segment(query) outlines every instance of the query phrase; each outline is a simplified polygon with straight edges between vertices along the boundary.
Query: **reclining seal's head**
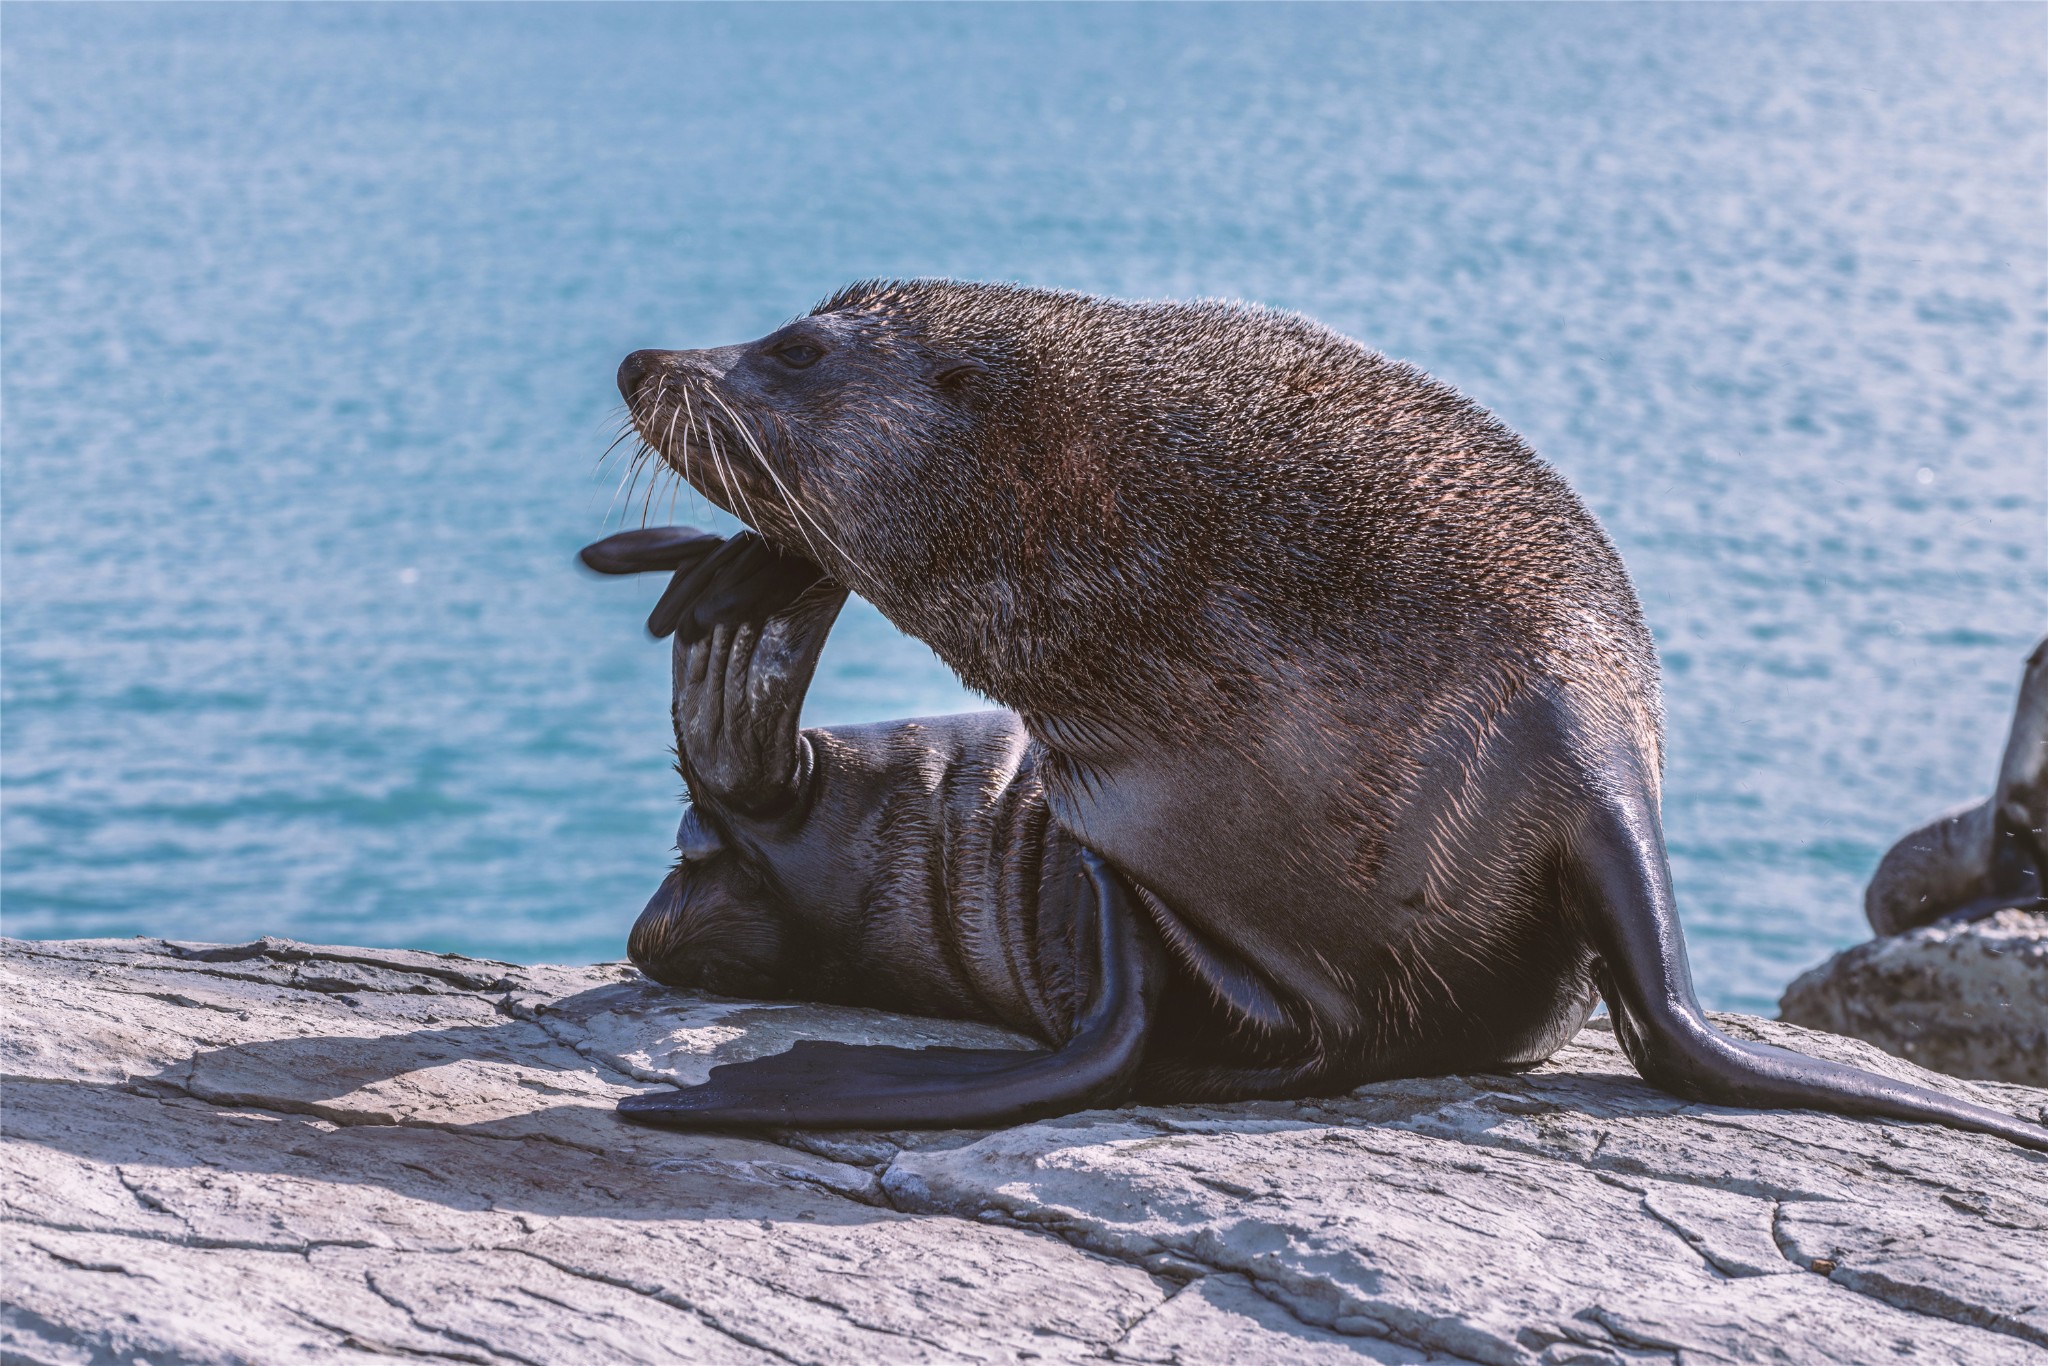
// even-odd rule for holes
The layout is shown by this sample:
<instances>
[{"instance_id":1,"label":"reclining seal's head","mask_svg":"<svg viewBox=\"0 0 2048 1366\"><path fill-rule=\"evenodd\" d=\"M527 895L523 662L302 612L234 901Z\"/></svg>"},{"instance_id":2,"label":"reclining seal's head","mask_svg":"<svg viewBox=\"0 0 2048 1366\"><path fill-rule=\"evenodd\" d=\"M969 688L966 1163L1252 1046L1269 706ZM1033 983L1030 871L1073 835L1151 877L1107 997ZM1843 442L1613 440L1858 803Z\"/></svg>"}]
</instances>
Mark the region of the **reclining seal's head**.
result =
<instances>
[{"instance_id":1,"label":"reclining seal's head","mask_svg":"<svg viewBox=\"0 0 2048 1366\"><path fill-rule=\"evenodd\" d=\"M659 887L631 931L628 955L647 974L669 986L702 989L733 997L778 998L794 994L801 985L794 974L787 916L746 859L739 857L693 808L686 810L677 837L678 862Z\"/></svg>"},{"instance_id":2,"label":"reclining seal's head","mask_svg":"<svg viewBox=\"0 0 2048 1366\"><path fill-rule=\"evenodd\" d=\"M856 283L760 341L706 350L634 352L618 376L640 436L695 488L788 551L806 554L940 654L972 685L1025 713L1143 728L1159 719L1158 696L1184 699L1177 716L1230 722L1255 706L1240 683L1299 665L1302 639L1318 640L1317 658L1357 661L1397 630L1412 660L1415 638L1506 641L1550 654L1565 636L1605 696L1620 688L1650 749L1659 748L1654 656L1630 587L1606 536L1561 481L1505 426L1448 387L1301 316L1232 302L1136 303L1016 286L917 280Z\"/></svg>"}]
</instances>

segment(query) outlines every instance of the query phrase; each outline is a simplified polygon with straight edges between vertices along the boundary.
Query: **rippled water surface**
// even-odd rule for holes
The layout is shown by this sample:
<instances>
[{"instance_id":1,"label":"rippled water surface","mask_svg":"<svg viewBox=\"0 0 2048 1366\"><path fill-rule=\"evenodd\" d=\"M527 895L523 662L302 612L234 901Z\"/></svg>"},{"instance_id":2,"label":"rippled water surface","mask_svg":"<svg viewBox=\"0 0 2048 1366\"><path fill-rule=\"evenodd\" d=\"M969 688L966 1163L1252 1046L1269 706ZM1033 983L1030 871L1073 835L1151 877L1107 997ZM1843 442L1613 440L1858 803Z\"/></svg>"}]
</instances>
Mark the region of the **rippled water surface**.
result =
<instances>
[{"instance_id":1,"label":"rippled water surface","mask_svg":"<svg viewBox=\"0 0 2048 1366\"><path fill-rule=\"evenodd\" d=\"M665 654L637 626L656 588L579 577L573 548L625 519L594 467L617 415L611 372L625 351L753 337L854 276L944 273L1148 296L1233 295L1300 309L1455 382L1521 430L1580 488L1622 545L1663 650L1671 740L1665 815L1699 979L1713 1005L1766 1008L1794 971L1861 935L1860 885L1900 829L1989 787L2022 655L2048 617L2043 528L2043 11L2038 8L1348 8L60 7L8 4L4 39L4 920L16 935L293 936L567 960L611 957L663 867L678 799L665 736ZM836 636L809 710L822 723L977 705L924 649L857 609Z\"/></svg>"}]
</instances>

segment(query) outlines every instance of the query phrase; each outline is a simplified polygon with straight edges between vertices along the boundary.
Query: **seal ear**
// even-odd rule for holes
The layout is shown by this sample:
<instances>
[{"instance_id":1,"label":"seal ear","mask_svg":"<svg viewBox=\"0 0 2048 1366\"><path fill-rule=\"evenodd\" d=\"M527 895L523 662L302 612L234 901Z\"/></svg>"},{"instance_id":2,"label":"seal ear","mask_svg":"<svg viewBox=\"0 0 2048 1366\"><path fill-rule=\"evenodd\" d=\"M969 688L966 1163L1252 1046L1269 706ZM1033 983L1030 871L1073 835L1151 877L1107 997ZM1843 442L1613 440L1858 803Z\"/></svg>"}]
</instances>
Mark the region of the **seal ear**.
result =
<instances>
[{"instance_id":1,"label":"seal ear","mask_svg":"<svg viewBox=\"0 0 2048 1366\"><path fill-rule=\"evenodd\" d=\"M933 385L943 390L956 391L963 389L976 377L987 373L988 367L982 362L971 357L954 356L939 358L933 365L929 377Z\"/></svg>"}]
</instances>

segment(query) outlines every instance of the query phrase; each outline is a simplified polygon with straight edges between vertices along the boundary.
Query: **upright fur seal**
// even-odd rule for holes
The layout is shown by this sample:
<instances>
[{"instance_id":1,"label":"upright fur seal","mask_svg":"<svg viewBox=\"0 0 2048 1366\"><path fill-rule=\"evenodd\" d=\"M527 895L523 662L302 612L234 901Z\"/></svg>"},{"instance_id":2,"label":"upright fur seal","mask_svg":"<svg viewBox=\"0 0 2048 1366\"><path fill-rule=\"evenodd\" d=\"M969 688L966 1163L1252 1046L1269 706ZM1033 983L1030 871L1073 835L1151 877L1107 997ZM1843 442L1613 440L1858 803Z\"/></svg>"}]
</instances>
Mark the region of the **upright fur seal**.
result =
<instances>
[{"instance_id":1,"label":"upright fur seal","mask_svg":"<svg viewBox=\"0 0 2048 1366\"><path fill-rule=\"evenodd\" d=\"M640 436L687 481L760 532L713 549L678 532L591 548L594 561L677 572L654 626L679 621L677 730L693 797L682 864L635 931L636 952L661 976L692 979L675 933L746 962L749 988L980 1015L1032 1029L1052 1047L1035 1054L821 1045L717 1070L704 1086L636 1098L623 1108L642 1120L691 1126L992 1123L1129 1098L1193 1101L1335 1093L1377 1078L1531 1066L1561 1046L1605 995L1626 1053L1650 1082L1692 1099L1937 1121L2048 1150L2048 1129L1881 1076L1721 1035L1701 1014L1689 981L1657 815L1662 751L1655 655L1613 545L1564 483L1507 428L1447 387L1298 316L1231 304L1130 303L1006 286L889 280L855 285L758 342L693 352L635 352L618 377ZM798 734L794 711L842 589L858 592L1014 715ZM993 962L1015 974L1007 1006L980 988Z\"/></svg>"},{"instance_id":2,"label":"upright fur seal","mask_svg":"<svg viewBox=\"0 0 2048 1366\"><path fill-rule=\"evenodd\" d=\"M1952 810L1898 840L1880 862L1865 892L1866 917L1878 935L1896 934L1938 921L1979 920L2006 908L2048 909L2048 639L2041 640L2026 660L2013 718L1991 798Z\"/></svg>"}]
</instances>

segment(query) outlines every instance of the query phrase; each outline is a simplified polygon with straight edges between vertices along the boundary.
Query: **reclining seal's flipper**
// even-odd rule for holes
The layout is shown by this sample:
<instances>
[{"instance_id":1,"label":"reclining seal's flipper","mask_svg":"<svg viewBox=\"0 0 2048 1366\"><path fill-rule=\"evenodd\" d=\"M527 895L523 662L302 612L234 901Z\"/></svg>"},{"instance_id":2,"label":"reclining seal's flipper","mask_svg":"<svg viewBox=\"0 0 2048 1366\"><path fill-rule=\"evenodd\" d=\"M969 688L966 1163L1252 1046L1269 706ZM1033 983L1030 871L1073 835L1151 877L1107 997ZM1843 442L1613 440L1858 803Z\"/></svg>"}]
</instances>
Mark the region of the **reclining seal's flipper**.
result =
<instances>
[{"instance_id":1,"label":"reclining seal's flipper","mask_svg":"<svg viewBox=\"0 0 2048 1366\"><path fill-rule=\"evenodd\" d=\"M915 1049L807 1041L782 1054L715 1068L703 1085L630 1097L618 1106L622 1115L642 1123L688 1128L774 1127L829 1128L981 1127L1002 1125L1122 1101L1141 1060L1161 975L1159 950L1113 873L1090 851L1080 855L1094 893L1092 914L1082 917L1090 949L1092 988L1073 1035L1058 1050Z\"/></svg>"},{"instance_id":2,"label":"reclining seal's flipper","mask_svg":"<svg viewBox=\"0 0 2048 1366\"><path fill-rule=\"evenodd\" d=\"M594 572L607 575L621 575L648 572L670 572L693 566L725 543L725 538L687 526L665 526L620 532L585 547L578 553L582 563Z\"/></svg>"},{"instance_id":3,"label":"reclining seal's flipper","mask_svg":"<svg viewBox=\"0 0 2048 1366\"><path fill-rule=\"evenodd\" d=\"M1644 796L1648 785L1615 783L1605 801L1581 822L1571 849L1573 892L1601 958L1600 983L1624 1051L1647 1082L1690 1100L1753 1108L1800 1108L1931 1123L1998 1136L2027 1147L2048 1152L2048 1128L1864 1070L1725 1036L1706 1019L1694 994L1674 907L1669 870L1655 815Z\"/></svg>"},{"instance_id":4,"label":"reclining seal's flipper","mask_svg":"<svg viewBox=\"0 0 2048 1366\"><path fill-rule=\"evenodd\" d=\"M647 620L651 635L675 637L673 715L679 759L693 798L733 815L767 814L793 799L803 764L801 706L831 627L847 595L811 561L778 552L750 530L726 539L681 526L620 532L583 549L582 562L602 574L670 571L673 577Z\"/></svg>"},{"instance_id":5,"label":"reclining seal's flipper","mask_svg":"<svg viewBox=\"0 0 2048 1366\"><path fill-rule=\"evenodd\" d=\"M719 626L773 618L827 578L823 570L811 560L777 551L753 531L742 531L697 564L679 567L649 619L649 631L658 639L674 631L680 643L688 644L711 634Z\"/></svg>"},{"instance_id":6,"label":"reclining seal's flipper","mask_svg":"<svg viewBox=\"0 0 2048 1366\"><path fill-rule=\"evenodd\" d=\"M713 807L724 817L761 818L780 814L799 799L810 761L801 723L802 706L827 638L848 593L810 563L779 555L750 533L742 533L694 569L679 570L663 601L673 605L674 623L672 716L680 766L694 804Z\"/></svg>"},{"instance_id":7,"label":"reclining seal's flipper","mask_svg":"<svg viewBox=\"0 0 2048 1366\"><path fill-rule=\"evenodd\" d=\"M673 578L647 620L649 633L658 639L677 633L686 644L710 634L717 626L767 618L783 610L825 579L824 571L808 559L779 552L750 530L727 539L685 525L622 531L583 548L578 556L587 567L606 576L671 571Z\"/></svg>"}]
</instances>

